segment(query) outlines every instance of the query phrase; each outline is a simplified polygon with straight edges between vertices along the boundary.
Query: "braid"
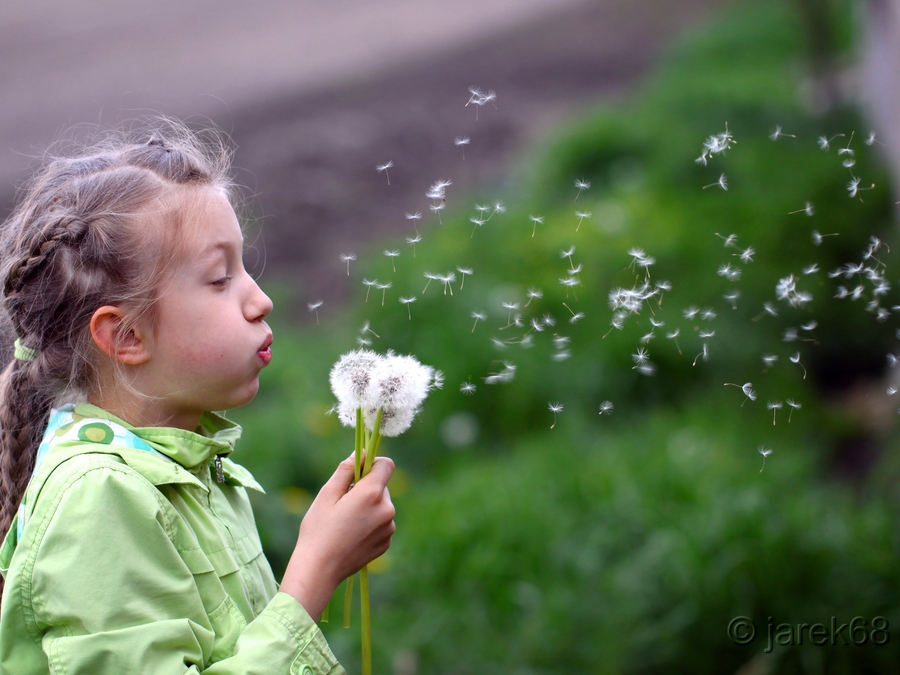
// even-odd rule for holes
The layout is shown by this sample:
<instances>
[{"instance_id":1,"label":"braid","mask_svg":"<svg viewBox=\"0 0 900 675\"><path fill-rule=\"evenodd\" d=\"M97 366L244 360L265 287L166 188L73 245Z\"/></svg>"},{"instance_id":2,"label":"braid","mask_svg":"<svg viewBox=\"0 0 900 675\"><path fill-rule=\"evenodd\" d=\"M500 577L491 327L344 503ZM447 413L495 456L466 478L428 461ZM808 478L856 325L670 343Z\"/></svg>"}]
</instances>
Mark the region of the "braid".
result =
<instances>
[{"instance_id":1,"label":"braid","mask_svg":"<svg viewBox=\"0 0 900 675\"><path fill-rule=\"evenodd\" d=\"M194 133L178 122L164 119L146 122L139 129L110 136L74 156L52 159L23 191L18 206L0 230L0 278L3 282L3 313L21 342L39 352L35 362L12 361L3 373L0 389L0 538L11 528L34 467L35 457L51 408L66 400L81 400L97 388L97 355L90 332L90 320L97 307L112 305L124 308L133 320L151 310L183 235L181 221L173 212L178 202L170 197L178 191L192 186L217 188L231 197L230 152L222 138L214 131Z\"/></svg>"},{"instance_id":2,"label":"braid","mask_svg":"<svg viewBox=\"0 0 900 675\"><path fill-rule=\"evenodd\" d=\"M19 361L15 361L8 367L3 395L6 401L16 401L17 405L5 405L0 408L0 444L5 450L0 456L0 531L5 533L11 526L34 467L35 455L32 449L38 445L53 399L47 392L39 392L34 386L30 372L36 364Z\"/></svg>"},{"instance_id":3,"label":"braid","mask_svg":"<svg viewBox=\"0 0 900 675\"><path fill-rule=\"evenodd\" d=\"M64 216L59 221L53 222L36 236L26 255L13 263L7 275L4 288L4 292L7 296L19 290L28 278L46 262L61 245L66 244L76 245L87 231L87 224L77 217Z\"/></svg>"}]
</instances>

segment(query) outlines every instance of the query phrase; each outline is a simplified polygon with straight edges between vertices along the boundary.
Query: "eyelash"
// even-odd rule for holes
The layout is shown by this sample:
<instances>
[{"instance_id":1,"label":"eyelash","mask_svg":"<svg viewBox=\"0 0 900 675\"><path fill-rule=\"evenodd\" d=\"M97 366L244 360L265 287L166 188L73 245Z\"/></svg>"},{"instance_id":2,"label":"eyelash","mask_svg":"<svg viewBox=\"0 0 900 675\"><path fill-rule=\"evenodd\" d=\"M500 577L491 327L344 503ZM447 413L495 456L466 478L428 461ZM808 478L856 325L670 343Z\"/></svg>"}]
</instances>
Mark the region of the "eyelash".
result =
<instances>
[{"instance_id":1,"label":"eyelash","mask_svg":"<svg viewBox=\"0 0 900 675\"><path fill-rule=\"evenodd\" d=\"M224 287L233 277L229 275L215 281L211 285L215 286Z\"/></svg>"}]
</instances>

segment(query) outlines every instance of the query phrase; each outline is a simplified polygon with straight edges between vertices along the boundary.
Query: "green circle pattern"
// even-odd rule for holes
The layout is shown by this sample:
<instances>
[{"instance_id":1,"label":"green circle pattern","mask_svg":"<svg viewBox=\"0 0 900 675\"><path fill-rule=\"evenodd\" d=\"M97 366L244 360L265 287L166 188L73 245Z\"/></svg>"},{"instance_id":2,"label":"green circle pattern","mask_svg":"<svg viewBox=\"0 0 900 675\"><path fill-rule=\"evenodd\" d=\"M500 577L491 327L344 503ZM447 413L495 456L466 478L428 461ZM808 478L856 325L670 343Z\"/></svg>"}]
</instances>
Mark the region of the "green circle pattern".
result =
<instances>
[{"instance_id":1,"label":"green circle pattern","mask_svg":"<svg viewBox=\"0 0 900 675\"><path fill-rule=\"evenodd\" d=\"M114 433L111 427L106 424L97 422L84 425L78 431L78 438L83 441L93 443L107 445L111 444L114 438Z\"/></svg>"}]
</instances>

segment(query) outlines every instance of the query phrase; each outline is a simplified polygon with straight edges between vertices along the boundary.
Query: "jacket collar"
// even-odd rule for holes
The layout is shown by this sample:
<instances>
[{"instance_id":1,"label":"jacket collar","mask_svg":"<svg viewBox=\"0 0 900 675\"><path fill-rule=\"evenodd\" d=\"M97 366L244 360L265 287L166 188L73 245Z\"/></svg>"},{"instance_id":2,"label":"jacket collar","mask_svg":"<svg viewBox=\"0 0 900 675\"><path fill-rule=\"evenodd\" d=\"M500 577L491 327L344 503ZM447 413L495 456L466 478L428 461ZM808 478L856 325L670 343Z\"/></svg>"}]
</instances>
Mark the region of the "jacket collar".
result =
<instances>
[{"instance_id":1,"label":"jacket collar","mask_svg":"<svg viewBox=\"0 0 900 675\"><path fill-rule=\"evenodd\" d=\"M113 430L119 432L109 448L156 485L176 483L199 483L206 490L205 480L197 480L205 472L208 477L210 462L217 456L223 457L223 470L227 482L262 492L262 488L247 470L227 458L234 450L242 432L241 426L214 412L204 413L196 430L192 431L168 427L135 427L105 410L86 402L78 402L72 411L73 418L82 426L87 421L101 421L109 423ZM169 462L161 462L160 453L179 466L175 467Z\"/></svg>"}]
</instances>

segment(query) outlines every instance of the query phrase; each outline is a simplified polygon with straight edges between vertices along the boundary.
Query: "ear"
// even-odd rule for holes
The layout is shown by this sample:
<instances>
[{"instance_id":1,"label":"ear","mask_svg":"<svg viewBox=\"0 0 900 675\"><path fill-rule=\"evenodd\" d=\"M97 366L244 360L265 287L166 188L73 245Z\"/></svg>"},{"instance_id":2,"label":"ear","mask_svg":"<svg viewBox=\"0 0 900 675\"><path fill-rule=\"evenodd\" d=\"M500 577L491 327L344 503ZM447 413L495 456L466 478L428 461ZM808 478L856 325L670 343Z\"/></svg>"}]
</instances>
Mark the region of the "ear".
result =
<instances>
[{"instance_id":1,"label":"ear","mask_svg":"<svg viewBox=\"0 0 900 675\"><path fill-rule=\"evenodd\" d=\"M126 316L125 312L116 306L103 306L96 310L91 318L90 329L93 341L101 351L120 363L128 365L139 365L149 360L150 353L141 331L137 327L125 328Z\"/></svg>"}]
</instances>

